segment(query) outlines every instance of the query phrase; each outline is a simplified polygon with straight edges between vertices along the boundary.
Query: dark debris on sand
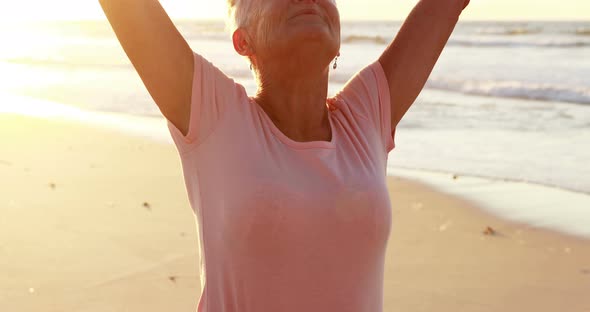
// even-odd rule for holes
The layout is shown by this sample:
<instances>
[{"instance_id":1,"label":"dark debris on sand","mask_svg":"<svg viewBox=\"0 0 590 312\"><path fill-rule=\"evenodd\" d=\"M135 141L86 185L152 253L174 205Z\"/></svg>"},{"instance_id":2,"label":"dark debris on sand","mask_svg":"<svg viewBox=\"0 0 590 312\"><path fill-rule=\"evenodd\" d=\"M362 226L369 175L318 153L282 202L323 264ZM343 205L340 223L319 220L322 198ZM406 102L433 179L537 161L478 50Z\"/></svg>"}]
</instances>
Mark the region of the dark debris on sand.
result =
<instances>
[{"instance_id":1,"label":"dark debris on sand","mask_svg":"<svg viewBox=\"0 0 590 312\"><path fill-rule=\"evenodd\" d=\"M489 226L483 231L483 234L488 235L496 235L496 231Z\"/></svg>"}]
</instances>

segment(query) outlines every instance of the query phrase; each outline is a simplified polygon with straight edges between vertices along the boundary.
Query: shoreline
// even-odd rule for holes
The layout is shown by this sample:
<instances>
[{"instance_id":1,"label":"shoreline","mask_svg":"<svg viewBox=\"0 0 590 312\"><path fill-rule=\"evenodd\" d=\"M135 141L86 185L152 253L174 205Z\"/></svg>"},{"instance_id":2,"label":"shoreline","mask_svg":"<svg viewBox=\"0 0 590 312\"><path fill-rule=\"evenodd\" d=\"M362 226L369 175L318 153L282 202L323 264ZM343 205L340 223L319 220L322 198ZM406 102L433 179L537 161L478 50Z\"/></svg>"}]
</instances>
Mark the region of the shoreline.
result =
<instances>
[{"instance_id":1,"label":"shoreline","mask_svg":"<svg viewBox=\"0 0 590 312\"><path fill-rule=\"evenodd\" d=\"M532 226L543 226L551 230L566 234L573 235L590 240L590 228L584 225L590 224L590 211L585 207L590 207L590 194L579 192L556 186L463 174L459 174L460 179L450 180L454 173L424 169L417 169L388 166L387 176L397 175L435 188L439 191L468 200L495 216L518 222L525 222ZM93 126L109 131L117 131L124 135L146 138L157 143L162 143L174 146L166 126L165 119L155 116L137 116L121 113L87 111L79 108L46 100L18 95L0 93L0 114L14 114L31 117L60 120ZM569 213L559 214L546 202L561 203L569 203L563 208ZM528 194L526 198L522 195L519 201L506 198L499 198L495 195L502 192L509 194ZM533 201L539 193L550 197L549 201ZM543 214L538 213L539 205L548 211ZM18 101L19 105L1 105ZM509 204L512 208L506 209Z\"/></svg>"},{"instance_id":2,"label":"shoreline","mask_svg":"<svg viewBox=\"0 0 590 312\"><path fill-rule=\"evenodd\" d=\"M590 240L590 229L585 225L590 223L590 211L585 207L590 207L590 194L570 190L562 187L496 178L482 177L466 174L459 174L460 179L450 180L454 173L424 169L417 169L388 166L387 176L398 176L433 187L439 191L467 200L496 217L507 219L517 222L524 222L531 226L541 226L553 231ZM116 131L124 135L145 138L159 144L166 144L175 147L167 129L165 119L155 116L137 116L121 113L113 113L88 111L71 106L46 100L17 95L0 93L0 114L13 114L35 118L53 119L93 126L108 131ZM569 203L560 210L569 212L557 214L555 209L547 203L565 203ZM512 200L506 197L498 197L502 192L509 194L519 194L519 200ZM19 105L9 106L1 103L19 102ZM547 211L543 214L539 213L539 206ZM543 196L543 201L536 200L541 192Z\"/></svg>"},{"instance_id":3,"label":"shoreline","mask_svg":"<svg viewBox=\"0 0 590 312\"><path fill-rule=\"evenodd\" d=\"M419 169L399 168L388 168L387 172L388 176L397 176L426 185L440 192L457 197L471 204L487 214L495 218L507 220L531 227L537 227L560 234L574 237L590 242L590 210L590 195L584 193L572 191L562 188L533 183L488 178ZM555 206L560 207L560 215L555 215Z\"/></svg>"}]
</instances>

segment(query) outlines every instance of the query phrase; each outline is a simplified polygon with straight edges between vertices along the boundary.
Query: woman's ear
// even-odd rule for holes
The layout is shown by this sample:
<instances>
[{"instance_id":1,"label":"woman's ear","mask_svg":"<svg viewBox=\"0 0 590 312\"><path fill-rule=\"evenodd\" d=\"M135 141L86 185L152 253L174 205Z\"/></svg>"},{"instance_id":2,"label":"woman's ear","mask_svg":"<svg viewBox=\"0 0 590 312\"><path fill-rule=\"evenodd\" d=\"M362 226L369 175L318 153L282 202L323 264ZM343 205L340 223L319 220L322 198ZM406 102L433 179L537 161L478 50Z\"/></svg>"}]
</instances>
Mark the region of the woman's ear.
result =
<instances>
[{"instance_id":1,"label":"woman's ear","mask_svg":"<svg viewBox=\"0 0 590 312\"><path fill-rule=\"evenodd\" d=\"M249 38L246 31L245 31L241 28L239 28L233 33L232 38L233 44L235 49L237 53L243 56L250 56L253 54L253 50L249 42Z\"/></svg>"}]
</instances>

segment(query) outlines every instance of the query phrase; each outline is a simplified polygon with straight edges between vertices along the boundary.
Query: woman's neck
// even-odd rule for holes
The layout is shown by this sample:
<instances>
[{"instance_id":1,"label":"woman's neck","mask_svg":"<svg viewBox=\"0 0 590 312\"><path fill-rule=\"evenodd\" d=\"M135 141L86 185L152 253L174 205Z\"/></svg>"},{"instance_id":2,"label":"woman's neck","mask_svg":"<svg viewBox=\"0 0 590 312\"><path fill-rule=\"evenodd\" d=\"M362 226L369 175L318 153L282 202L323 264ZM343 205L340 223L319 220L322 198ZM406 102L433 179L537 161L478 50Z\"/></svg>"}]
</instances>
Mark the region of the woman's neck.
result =
<instances>
[{"instance_id":1,"label":"woman's neck","mask_svg":"<svg viewBox=\"0 0 590 312\"><path fill-rule=\"evenodd\" d=\"M315 73L294 68L280 68L264 67L259 74L259 87L255 100L263 109L281 131L290 138L296 141L303 141L330 140L331 136L330 125L326 104L328 85L328 69L322 72Z\"/></svg>"}]
</instances>

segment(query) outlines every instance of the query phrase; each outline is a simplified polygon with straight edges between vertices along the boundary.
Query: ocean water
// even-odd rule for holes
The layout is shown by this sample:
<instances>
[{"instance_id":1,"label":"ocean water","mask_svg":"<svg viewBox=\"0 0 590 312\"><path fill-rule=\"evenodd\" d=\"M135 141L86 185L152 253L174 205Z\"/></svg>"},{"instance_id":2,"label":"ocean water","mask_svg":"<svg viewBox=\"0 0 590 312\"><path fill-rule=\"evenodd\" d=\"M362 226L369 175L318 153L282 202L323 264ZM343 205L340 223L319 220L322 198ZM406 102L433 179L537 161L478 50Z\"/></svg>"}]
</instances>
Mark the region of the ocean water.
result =
<instances>
[{"instance_id":1,"label":"ocean water","mask_svg":"<svg viewBox=\"0 0 590 312\"><path fill-rule=\"evenodd\" d=\"M409 169L469 176L549 187L590 196L590 22L482 22L460 21L446 46L423 91L398 126L395 149L389 159L389 169ZM84 112L103 112L159 120L164 125L162 116L120 46L109 24L105 21L36 23L0 31L0 75L1 79L0 92L51 100ZM335 94L354 73L377 59L400 28L401 22L343 22L341 55L337 70L331 72L329 94ZM175 23L192 48L239 82L252 94L256 88L246 61L234 52L230 39L222 21L197 21L183 20ZM160 128L154 130L154 137L162 137Z\"/></svg>"}]
</instances>

